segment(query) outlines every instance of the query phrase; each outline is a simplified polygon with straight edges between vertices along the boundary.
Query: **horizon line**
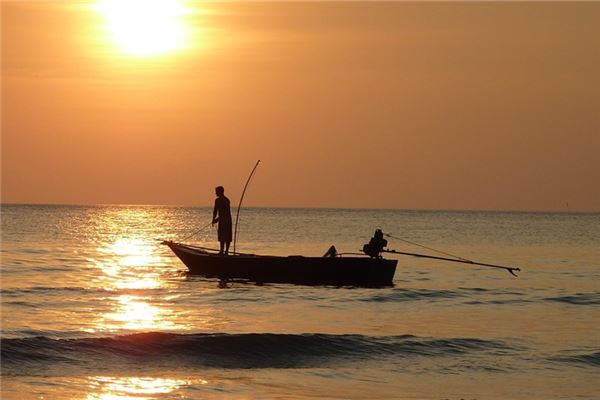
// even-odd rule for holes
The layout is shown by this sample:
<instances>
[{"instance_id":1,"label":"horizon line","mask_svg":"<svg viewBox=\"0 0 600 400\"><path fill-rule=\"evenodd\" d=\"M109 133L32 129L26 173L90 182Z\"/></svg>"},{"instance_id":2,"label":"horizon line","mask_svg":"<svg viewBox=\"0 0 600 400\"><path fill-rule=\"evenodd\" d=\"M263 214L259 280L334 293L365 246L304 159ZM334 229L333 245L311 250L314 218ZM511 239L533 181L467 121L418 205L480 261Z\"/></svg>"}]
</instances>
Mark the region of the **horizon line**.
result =
<instances>
[{"instance_id":1,"label":"horizon line","mask_svg":"<svg viewBox=\"0 0 600 400\"><path fill-rule=\"evenodd\" d=\"M326 210L375 210L398 211L445 212L473 212L508 213L573 214L600 214L600 210L580 210L576 209L568 210L537 210L517 209L513 210L507 209L470 209L448 208L407 208L385 207L339 207L317 206L286 206L264 205L254 205L252 206L245 206L242 208L264 209L268 208L275 209L303 209ZM161 207L184 208L211 208L212 204L203 205L177 204L125 203L30 203L8 202L0 202L0 207L7 206L40 206L85 207Z\"/></svg>"}]
</instances>

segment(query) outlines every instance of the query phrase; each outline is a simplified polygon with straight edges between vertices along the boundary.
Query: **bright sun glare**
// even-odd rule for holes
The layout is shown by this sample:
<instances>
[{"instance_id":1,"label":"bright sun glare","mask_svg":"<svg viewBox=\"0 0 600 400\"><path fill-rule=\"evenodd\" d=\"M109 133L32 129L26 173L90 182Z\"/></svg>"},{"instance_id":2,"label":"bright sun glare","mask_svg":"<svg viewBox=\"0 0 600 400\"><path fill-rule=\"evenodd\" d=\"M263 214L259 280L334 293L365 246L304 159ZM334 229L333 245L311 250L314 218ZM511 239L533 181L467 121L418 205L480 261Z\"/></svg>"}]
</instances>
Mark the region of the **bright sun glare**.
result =
<instances>
[{"instance_id":1,"label":"bright sun glare","mask_svg":"<svg viewBox=\"0 0 600 400\"><path fill-rule=\"evenodd\" d=\"M186 37L185 26L182 18L188 12L180 0L99 0L94 7L106 17L108 29L113 40L125 53L140 56L151 56L171 52L184 47Z\"/></svg>"}]
</instances>

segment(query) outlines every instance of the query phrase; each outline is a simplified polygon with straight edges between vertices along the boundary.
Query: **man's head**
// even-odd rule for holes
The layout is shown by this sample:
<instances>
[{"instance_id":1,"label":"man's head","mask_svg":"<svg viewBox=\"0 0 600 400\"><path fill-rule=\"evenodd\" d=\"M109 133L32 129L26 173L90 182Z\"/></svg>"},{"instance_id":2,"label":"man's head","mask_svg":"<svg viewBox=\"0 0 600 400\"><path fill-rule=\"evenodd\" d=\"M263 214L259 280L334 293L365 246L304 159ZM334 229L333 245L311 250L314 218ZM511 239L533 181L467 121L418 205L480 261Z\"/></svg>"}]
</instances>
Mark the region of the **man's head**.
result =
<instances>
[{"instance_id":1,"label":"man's head","mask_svg":"<svg viewBox=\"0 0 600 400\"><path fill-rule=\"evenodd\" d=\"M222 186L217 186L215 189L215 191L216 195L220 197L224 195L224 187Z\"/></svg>"}]
</instances>

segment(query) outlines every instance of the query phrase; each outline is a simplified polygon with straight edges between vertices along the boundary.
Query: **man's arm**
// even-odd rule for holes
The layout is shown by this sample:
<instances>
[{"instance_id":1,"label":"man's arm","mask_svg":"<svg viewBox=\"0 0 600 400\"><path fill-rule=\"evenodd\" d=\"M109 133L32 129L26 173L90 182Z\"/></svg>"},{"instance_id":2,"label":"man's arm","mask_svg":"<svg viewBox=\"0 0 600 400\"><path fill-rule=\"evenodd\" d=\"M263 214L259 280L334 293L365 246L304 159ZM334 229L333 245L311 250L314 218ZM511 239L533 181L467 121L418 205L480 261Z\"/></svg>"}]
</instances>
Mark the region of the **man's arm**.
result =
<instances>
[{"instance_id":1,"label":"man's arm","mask_svg":"<svg viewBox=\"0 0 600 400\"><path fill-rule=\"evenodd\" d=\"M218 215L218 199L216 199L213 211L213 217L212 222L213 226L217 221L218 223L217 213Z\"/></svg>"}]
</instances>

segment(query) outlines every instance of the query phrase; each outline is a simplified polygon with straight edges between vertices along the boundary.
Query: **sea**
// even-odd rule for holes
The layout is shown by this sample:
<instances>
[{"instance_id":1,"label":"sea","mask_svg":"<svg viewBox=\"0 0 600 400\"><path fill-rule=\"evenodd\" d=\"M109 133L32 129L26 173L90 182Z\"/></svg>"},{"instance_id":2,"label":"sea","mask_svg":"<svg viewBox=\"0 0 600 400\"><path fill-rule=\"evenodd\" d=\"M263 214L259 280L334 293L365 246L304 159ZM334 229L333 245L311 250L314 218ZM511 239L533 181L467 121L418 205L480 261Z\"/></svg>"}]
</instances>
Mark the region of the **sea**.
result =
<instances>
[{"instance_id":1,"label":"sea","mask_svg":"<svg viewBox=\"0 0 600 400\"><path fill-rule=\"evenodd\" d=\"M414 257L385 255L399 260L393 287L371 288L220 282L186 274L186 268L160 241L171 240L216 248L216 230L210 226L211 208L200 207L106 205L92 206L20 205L1 205L1 399L434 399L438 400L509 399L600 399L600 213L565 213L344 209L245 208L240 213L236 250L244 253L322 256L332 244L341 252L358 252L378 227L386 233L391 250L446 256L431 249L477 261L521 268L518 278L500 269Z\"/></svg>"}]
</instances>

